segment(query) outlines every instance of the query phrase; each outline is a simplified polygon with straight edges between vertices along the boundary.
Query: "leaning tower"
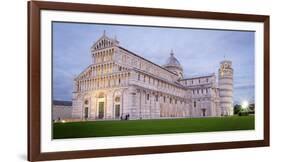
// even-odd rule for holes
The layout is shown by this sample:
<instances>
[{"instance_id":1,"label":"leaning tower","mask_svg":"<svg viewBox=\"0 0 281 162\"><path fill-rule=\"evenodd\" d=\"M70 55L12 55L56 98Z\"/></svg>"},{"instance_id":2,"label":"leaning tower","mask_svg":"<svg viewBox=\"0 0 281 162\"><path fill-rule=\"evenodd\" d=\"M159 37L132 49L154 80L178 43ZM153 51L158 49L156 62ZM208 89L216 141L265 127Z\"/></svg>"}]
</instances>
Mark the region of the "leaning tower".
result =
<instances>
[{"instance_id":1,"label":"leaning tower","mask_svg":"<svg viewBox=\"0 0 281 162\"><path fill-rule=\"evenodd\" d=\"M225 60L221 62L220 63L220 67L218 73L219 77L218 82L219 89L220 103L221 111L221 115L233 115L233 75L232 62L230 61Z\"/></svg>"}]
</instances>

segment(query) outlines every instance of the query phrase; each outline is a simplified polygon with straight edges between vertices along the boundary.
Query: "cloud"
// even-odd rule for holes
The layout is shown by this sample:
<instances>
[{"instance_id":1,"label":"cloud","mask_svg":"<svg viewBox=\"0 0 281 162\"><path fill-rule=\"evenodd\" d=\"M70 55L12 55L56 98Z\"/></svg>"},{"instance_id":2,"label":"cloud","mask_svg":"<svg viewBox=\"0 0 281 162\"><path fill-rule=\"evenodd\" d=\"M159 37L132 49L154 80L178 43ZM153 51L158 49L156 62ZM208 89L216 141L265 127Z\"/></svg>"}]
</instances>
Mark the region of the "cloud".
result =
<instances>
[{"instance_id":1,"label":"cloud","mask_svg":"<svg viewBox=\"0 0 281 162\"><path fill-rule=\"evenodd\" d=\"M173 49L175 56L184 68L185 76L189 76L202 74L217 73L220 61L227 59L232 60L234 72L234 80L235 100L239 100L243 97L250 98L254 98L254 37L254 32L214 30L197 29L165 28L116 25L89 24L67 23L53 23L53 71L54 95L55 99L71 100L72 90L73 78L85 69L91 62L90 46L101 37L104 29L109 37L116 35L122 46L127 49L134 52L151 61L159 65L163 65L170 54L171 49Z\"/></svg>"}]
</instances>

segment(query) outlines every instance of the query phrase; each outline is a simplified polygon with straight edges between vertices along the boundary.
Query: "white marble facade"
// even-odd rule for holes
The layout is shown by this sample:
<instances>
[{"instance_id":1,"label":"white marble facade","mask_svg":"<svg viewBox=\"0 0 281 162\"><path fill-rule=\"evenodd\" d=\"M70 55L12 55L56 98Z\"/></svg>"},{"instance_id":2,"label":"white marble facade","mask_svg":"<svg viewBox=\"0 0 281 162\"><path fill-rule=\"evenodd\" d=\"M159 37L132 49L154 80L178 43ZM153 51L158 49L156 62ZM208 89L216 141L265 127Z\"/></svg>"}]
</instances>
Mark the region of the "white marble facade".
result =
<instances>
[{"instance_id":1,"label":"white marble facade","mask_svg":"<svg viewBox=\"0 0 281 162\"><path fill-rule=\"evenodd\" d=\"M118 41L109 37L104 33L101 37L91 48L92 64L90 65L74 79L73 104L72 116L74 119L89 120L105 120L120 119L121 117L129 114L129 119L146 119L169 118L202 117L229 115L233 115L233 71L231 61L222 61L220 65L218 82L215 73L208 75L189 78L183 78L184 72L182 67L172 51L165 65L161 66L154 63L120 46Z\"/></svg>"}]
</instances>

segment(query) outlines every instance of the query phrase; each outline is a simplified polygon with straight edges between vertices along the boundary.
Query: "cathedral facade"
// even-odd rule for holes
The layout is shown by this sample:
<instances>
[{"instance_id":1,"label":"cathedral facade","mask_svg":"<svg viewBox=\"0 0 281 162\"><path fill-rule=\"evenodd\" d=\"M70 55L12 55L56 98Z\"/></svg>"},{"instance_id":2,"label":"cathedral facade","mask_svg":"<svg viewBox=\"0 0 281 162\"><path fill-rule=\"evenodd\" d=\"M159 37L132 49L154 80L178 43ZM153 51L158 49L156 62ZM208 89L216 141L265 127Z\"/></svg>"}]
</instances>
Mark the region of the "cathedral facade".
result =
<instances>
[{"instance_id":1,"label":"cathedral facade","mask_svg":"<svg viewBox=\"0 0 281 162\"><path fill-rule=\"evenodd\" d=\"M161 66L150 61L120 46L117 38L110 38L104 33L100 39L92 45L91 50L92 63L74 79L74 87L72 103L72 115L73 119L82 120L108 120L119 119L127 115L131 119L147 119L170 118L207 117L233 115L233 75L232 62L225 60L221 62L218 71L218 79L214 73L207 75L188 78L184 78L184 70L172 51L165 64Z\"/></svg>"}]
</instances>

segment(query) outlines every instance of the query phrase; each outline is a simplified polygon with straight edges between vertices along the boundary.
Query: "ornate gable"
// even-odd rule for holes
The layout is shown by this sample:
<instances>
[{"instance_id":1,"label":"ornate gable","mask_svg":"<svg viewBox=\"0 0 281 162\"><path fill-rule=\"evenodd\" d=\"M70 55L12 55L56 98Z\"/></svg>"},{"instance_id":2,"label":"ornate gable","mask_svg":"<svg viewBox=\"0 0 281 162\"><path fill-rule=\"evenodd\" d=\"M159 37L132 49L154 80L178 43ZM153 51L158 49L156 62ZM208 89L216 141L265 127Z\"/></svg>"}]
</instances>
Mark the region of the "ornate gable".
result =
<instances>
[{"instance_id":1,"label":"ornate gable","mask_svg":"<svg viewBox=\"0 0 281 162\"><path fill-rule=\"evenodd\" d=\"M116 38L112 39L106 36L105 30L101 38L91 47L93 51L94 50L98 50L114 46L119 44L119 43Z\"/></svg>"}]
</instances>

